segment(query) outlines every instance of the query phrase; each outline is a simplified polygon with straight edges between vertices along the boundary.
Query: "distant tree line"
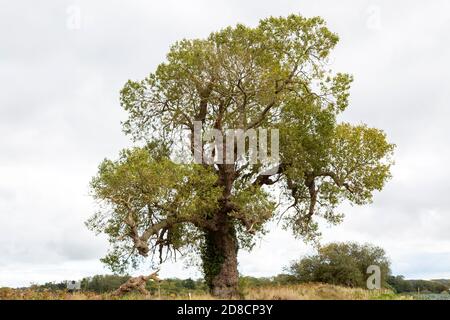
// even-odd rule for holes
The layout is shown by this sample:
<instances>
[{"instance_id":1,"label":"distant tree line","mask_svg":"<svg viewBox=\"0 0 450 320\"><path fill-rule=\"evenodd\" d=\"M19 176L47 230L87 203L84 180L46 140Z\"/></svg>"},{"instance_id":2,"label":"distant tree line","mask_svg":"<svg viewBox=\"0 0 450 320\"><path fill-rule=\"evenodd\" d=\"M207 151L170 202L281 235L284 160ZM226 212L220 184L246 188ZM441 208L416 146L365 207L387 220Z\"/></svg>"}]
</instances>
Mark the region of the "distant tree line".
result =
<instances>
[{"instance_id":1,"label":"distant tree line","mask_svg":"<svg viewBox=\"0 0 450 320\"><path fill-rule=\"evenodd\" d=\"M145 288L153 294L161 293L162 295L171 296L186 295L190 292L193 293L207 293L207 288L203 279L194 280L190 278L186 279L168 278L157 283L150 280ZM99 293L99 294L112 292L117 289L130 278L130 275L94 275L96 276L83 278L81 281L81 289L84 291ZM49 282L42 285L33 285L33 289L57 291L66 289L66 281L60 282Z\"/></svg>"},{"instance_id":2,"label":"distant tree line","mask_svg":"<svg viewBox=\"0 0 450 320\"><path fill-rule=\"evenodd\" d=\"M81 282L81 288L86 291L94 292L99 293L104 293L111 292L117 289L131 277L128 275L96 275L92 277L83 278Z\"/></svg>"},{"instance_id":3,"label":"distant tree line","mask_svg":"<svg viewBox=\"0 0 450 320\"><path fill-rule=\"evenodd\" d=\"M448 292L450 287L450 281L442 281L443 283L439 282L439 280L430 280L432 281L424 280L405 280L403 276L399 275L400 276L390 276L388 279L388 283L391 287L393 289L398 293L410 293L414 292L423 293L437 293Z\"/></svg>"}]
</instances>

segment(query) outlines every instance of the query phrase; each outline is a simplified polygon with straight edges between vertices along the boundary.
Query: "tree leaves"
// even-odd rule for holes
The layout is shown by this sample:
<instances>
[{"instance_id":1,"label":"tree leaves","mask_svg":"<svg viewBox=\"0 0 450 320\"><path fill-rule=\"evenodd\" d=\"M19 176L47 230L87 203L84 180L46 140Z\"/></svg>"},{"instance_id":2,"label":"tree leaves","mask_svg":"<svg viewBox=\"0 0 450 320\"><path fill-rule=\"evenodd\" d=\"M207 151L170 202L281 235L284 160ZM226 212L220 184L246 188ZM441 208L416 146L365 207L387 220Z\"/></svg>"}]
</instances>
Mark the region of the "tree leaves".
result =
<instances>
[{"instance_id":1,"label":"tree leaves","mask_svg":"<svg viewBox=\"0 0 450 320\"><path fill-rule=\"evenodd\" d=\"M242 247L250 247L255 233L262 233L266 222L278 215L285 220L283 224L304 240L316 240L320 235L317 216L333 224L341 223L344 215L335 210L344 200L359 205L369 203L375 191L381 190L390 176L394 146L387 142L386 135L380 130L361 125L355 126L337 121L337 117L348 107L351 76L344 73L334 73L328 69L328 56L338 41L338 36L330 31L320 17L306 18L298 15L264 18L254 29L240 24L212 33L206 39L180 40L171 47L164 62L144 80L127 82L121 92L120 103L129 116L123 123L124 132L136 141L145 142L145 147L123 150L118 160L104 160L91 184L93 195L104 206L88 223L90 229L108 234L113 248L104 261L120 271L128 264L137 265L140 255L158 254L161 259L163 249L173 252L187 248L197 250L201 247L203 231L218 229L218 223L230 220ZM202 132L213 128L222 132L228 129L278 129L280 134L280 168L271 176L261 175L262 163L251 164L247 156L233 163L176 164L170 160L180 153L180 130L187 129L191 135L190 157L194 152L194 121L201 121ZM281 189L282 195L279 201L273 195Z\"/></svg>"},{"instance_id":2,"label":"tree leaves","mask_svg":"<svg viewBox=\"0 0 450 320\"><path fill-rule=\"evenodd\" d=\"M91 186L94 197L106 206L88 221L88 227L94 231L107 233L113 246L112 253L103 261L120 271L133 257L137 264L137 254L145 255L159 253L161 260L163 247L169 253L173 253L198 241L198 230L191 226L202 227L209 215L217 209L221 189L215 185L216 177L210 170L199 165L185 165L175 164L167 158L162 157L160 151L148 147L123 150L119 159L115 161L104 160L100 166L98 175L92 179Z\"/></svg>"}]
</instances>

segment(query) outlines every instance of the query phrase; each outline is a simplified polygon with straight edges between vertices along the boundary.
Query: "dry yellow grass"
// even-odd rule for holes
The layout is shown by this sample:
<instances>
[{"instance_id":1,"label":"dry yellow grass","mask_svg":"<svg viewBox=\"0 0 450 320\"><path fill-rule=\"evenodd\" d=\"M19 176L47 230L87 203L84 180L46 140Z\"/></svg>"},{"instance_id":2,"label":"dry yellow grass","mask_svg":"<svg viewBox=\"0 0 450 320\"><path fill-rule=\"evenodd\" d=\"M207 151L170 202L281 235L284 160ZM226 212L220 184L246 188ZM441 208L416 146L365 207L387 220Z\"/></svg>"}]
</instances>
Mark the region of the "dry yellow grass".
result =
<instances>
[{"instance_id":1,"label":"dry yellow grass","mask_svg":"<svg viewBox=\"0 0 450 320\"><path fill-rule=\"evenodd\" d=\"M245 292L246 299L265 300L360 300L383 299L403 299L406 297L396 295L390 290L385 289L377 290L368 290L357 288L348 288L326 284L312 283L310 284L289 285L255 288L250 289Z\"/></svg>"},{"instance_id":2,"label":"dry yellow grass","mask_svg":"<svg viewBox=\"0 0 450 320\"><path fill-rule=\"evenodd\" d=\"M245 299L252 300L350 300L395 299L412 299L408 297L394 294L392 291L384 289L371 291L357 288L348 288L326 284L313 283L309 284L288 285L280 286L269 286L254 288L249 288L243 291ZM0 288L0 300L103 300L118 299L108 294L103 294L99 295L91 292L73 293L68 293L64 291L50 292L52 291L37 291L29 289L22 290L18 289ZM201 295L183 296L163 296L160 298L165 300L176 299L211 300L216 298L206 294ZM121 298L125 300L142 300L159 299L158 296L146 296L138 294L130 294Z\"/></svg>"}]
</instances>

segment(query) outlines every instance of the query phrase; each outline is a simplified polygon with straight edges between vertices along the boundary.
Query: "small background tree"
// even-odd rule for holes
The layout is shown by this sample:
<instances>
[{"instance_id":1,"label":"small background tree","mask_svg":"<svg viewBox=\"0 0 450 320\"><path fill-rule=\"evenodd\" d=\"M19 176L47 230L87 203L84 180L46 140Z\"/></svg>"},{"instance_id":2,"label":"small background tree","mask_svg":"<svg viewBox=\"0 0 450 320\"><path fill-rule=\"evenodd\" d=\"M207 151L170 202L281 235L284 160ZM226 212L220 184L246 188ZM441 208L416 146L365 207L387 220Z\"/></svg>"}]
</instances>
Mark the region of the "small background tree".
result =
<instances>
[{"instance_id":1,"label":"small background tree","mask_svg":"<svg viewBox=\"0 0 450 320\"><path fill-rule=\"evenodd\" d=\"M319 248L317 253L313 255L307 256L291 264L288 271L300 282L319 282L345 286L366 288L366 282L368 277L367 268L371 265L379 266L381 271L381 285L386 288L388 277L390 274L390 262L382 248L374 246L368 244L362 245L350 242L348 243L332 243Z\"/></svg>"}]
</instances>

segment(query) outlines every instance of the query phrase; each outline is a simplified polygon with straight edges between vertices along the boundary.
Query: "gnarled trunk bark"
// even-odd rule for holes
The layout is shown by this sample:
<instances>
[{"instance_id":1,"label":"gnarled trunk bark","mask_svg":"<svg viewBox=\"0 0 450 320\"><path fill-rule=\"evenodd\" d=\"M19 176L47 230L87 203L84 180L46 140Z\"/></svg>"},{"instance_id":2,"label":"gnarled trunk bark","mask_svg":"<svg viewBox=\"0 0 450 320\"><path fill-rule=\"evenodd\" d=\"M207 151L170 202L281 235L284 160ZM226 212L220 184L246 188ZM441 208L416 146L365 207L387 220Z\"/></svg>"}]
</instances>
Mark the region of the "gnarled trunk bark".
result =
<instances>
[{"instance_id":1,"label":"gnarled trunk bark","mask_svg":"<svg viewBox=\"0 0 450 320\"><path fill-rule=\"evenodd\" d=\"M235 229L229 218L225 216L223 222L217 231L205 231L205 242L202 254L203 266L206 281L212 295L221 298L233 298L238 296L238 281L237 258L238 246Z\"/></svg>"}]
</instances>

